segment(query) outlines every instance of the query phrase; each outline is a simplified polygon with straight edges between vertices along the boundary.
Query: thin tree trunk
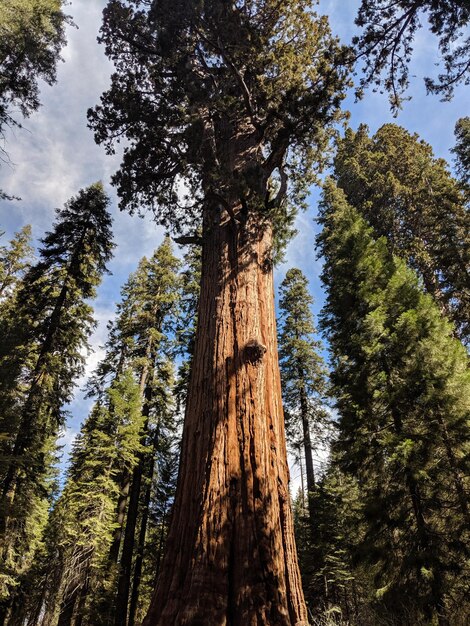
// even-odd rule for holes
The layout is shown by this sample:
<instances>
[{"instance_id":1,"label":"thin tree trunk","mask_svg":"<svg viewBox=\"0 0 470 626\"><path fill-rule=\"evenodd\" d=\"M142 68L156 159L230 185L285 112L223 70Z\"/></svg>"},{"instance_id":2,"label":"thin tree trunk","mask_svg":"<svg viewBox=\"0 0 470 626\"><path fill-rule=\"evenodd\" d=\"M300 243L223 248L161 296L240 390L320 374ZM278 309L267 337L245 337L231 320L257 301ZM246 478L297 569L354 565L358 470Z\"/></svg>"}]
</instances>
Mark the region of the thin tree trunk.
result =
<instances>
[{"instance_id":1,"label":"thin tree trunk","mask_svg":"<svg viewBox=\"0 0 470 626\"><path fill-rule=\"evenodd\" d=\"M75 608L80 596L81 586L77 585L72 594L66 597L65 602L60 611L59 618L56 626L70 626L75 613Z\"/></svg>"},{"instance_id":2,"label":"thin tree trunk","mask_svg":"<svg viewBox=\"0 0 470 626\"><path fill-rule=\"evenodd\" d=\"M303 436L307 484L307 498L310 523L312 525L315 513L314 509L313 496L315 489L315 476L313 462L312 445L311 440L309 416L307 395L305 390L305 386L303 382L303 373L300 371L302 383L300 393L302 426Z\"/></svg>"},{"instance_id":3,"label":"thin tree trunk","mask_svg":"<svg viewBox=\"0 0 470 626\"><path fill-rule=\"evenodd\" d=\"M156 586L160 570L164 552L165 532L166 527L168 522L167 517L166 503L163 511L162 518L160 529L159 538L156 562L155 571L155 577L154 586Z\"/></svg>"},{"instance_id":4,"label":"thin tree trunk","mask_svg":"<svg viewBox=\"0 0 470 626\"><path fill-rule=\"evenodd\" d=\"M301 491L302 505L302 509L304 509L305 505L305 491L304 480L303 471L302 456L302 452L300 448L299 449L299 461L300 471Z\"/></svg>"},{"instance_id":5,"label":"thin tree trunk","mask_svg":"<svg viewBox=\"0 0 470 626\"><path fill-rule=\"evenodd\" d=\"M260 213L251 212L239 226L233 218L235 211L215 210L205 214L201 291L198 318L198 328L183 436L181 465L165 555L156 590L143 626L256 626L307 626L307 615L298 568L288 487L289 475L287 462L275 322L271 254L272 230Z\"/></svg>"},{"instance_id":6,"label":"thin tree trunk","mask_svg":"<svg viewBox=\"0 0 470 626\"><path fill-rule=\"evenodd\" d=\"M152 474L148 478L148 483L145 490L144 499L142 506L142 516L139 533L138 545L135 560L131 595L129 609L128 626L134 626L137 607L139 597L144 551L148 520L150 500L151 496L152 478Z\"/></svg>"},{"instance_id":7,"label":"thin tree trunk","mask_svg":"<svg viewBox=\"0 0 470 626\"><path fill-rule=\"evenodd\" d=\"M135 536L139 505L144 466L146 458L146 453L140 453L138 462L133 471L126 522L122 552L119 568L119 573L114 626L126 626L127 622L132 563L135 541ZM145 400L142 412L145 418L144 433L146 438L148 427L148 420L152 395L152 389L151 384L147 384L144 394Z\"/></svg>"},{"instance_id":8,"label":"thin tree trunk","mask_svg":"<svg viewBox=\"0 0 470 626\"><path fill-rule=\"evenodd\" d=\"M109 552L109 562L112 564L117 564L123 531L126 510L130 486L130 479L128 471L124 469L124 474L121 481L120 492L118 502L116 509L116 520L117 526L114 531L112 543Z\"/></svg>"}]
</instances>

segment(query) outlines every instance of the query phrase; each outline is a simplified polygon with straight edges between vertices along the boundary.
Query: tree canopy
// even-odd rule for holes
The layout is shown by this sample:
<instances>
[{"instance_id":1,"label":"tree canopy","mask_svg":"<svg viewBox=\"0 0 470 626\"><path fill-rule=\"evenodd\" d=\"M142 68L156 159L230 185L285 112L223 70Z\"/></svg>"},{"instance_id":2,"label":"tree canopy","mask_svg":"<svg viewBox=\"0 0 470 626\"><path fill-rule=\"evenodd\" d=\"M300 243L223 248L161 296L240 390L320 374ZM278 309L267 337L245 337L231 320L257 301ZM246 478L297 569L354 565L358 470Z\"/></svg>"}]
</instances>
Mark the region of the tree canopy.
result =
<instances>
[{"instance_id":1,"label":"tree canopy","mask_svg":"<svg viewBox=\"0 0 470 626\"><path fill-rule=\"evenodd\" d=\"M88 114L97 142L104 143L110 153L122 138L127 139L121 168L114 178L123 207L131 210L154 209L161 224L180 229L189 221L199 219L202 197L222 205L233 201L276 208L285 195L286 172L292 174L292 195L303 196L308 182L312 180L311 167L315 160L322 160L329 129L341 116L339 108L348 79L348 52L330 34L327 18L315 16L307 0L291 0L281 3L274 0L194 2L190 0L165 1L146 5L134 0L111 0L105 9L101 40L116 68L110 89L102 96L101 104ZM271 194L268 182L273 175L278 181Z\"/></svg>"},{"instance_id":2,"label":"tree canopy","mask_svg":"<svg viewBox=\"0 0 470 626\"><path fill-rule=\"evenodd\" d=\"M21 126L14 114L17 108L23 116L28 116L39 107L39 78L52 85L56 79L56 69L60 51L65 43L64 29L67 19L62 10L63 0L3 0L0 9L0 135L5 125Z\"/></svg>"},{"instance_id":3,"label":"tree canopy","mask_svg":"<svg viewBox=\"0 0 470 626\"><path fill-rule=\"evenodd\" d=\"M460 337L468 342L470 310L469 292L470 276L470 216L465 194L458 181L452 177L444 160L435 158L431 146L403 128L393 124L385 124L370 138L367 126L361 125L356 133L349 129L339 143L334 162L334 176L340 188L344 190L349 203L361 213L379 236L385 236L391 252L403 257L418 273L427 291L432 294L455 324Z\"/></svg>"},{"instance_id":4,"label":"tree canopy","mask_svg":"<svg viewBox=\"0 0 470 626\"><path fill-rule=\"evenodd\" d=\"M438 41L439 64L441 71L436 78L426 77L425 84L428 92L442 95L447 100L451 98L458 83L470 84L470 39L465 32L470 20L470 8L467 0L400 0L393 2L386 0L362 0L355 23L365 30L354 39L360 59L365 58L364 73L360 80L360 87L372 84L376 90L382 87L389 92L392 109L397 110L409 85L409 64L412 56L415 37L422 25L422 20L427 19L430 30Z\"/></svg>"}]
</instances>

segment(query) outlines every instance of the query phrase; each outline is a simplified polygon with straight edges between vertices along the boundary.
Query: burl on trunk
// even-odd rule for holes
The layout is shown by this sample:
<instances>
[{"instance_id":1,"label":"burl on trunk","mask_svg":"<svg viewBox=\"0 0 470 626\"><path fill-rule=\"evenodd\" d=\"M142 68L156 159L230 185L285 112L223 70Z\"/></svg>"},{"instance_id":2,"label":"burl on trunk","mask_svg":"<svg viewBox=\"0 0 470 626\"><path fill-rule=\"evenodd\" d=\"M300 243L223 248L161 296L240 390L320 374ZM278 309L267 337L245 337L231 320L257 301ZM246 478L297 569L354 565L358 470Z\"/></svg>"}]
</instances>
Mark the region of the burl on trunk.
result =
<instances>
[{"instance_id":1,"label":"burl on trunk","mask_svg":"<svg viewBox=\"0 0 470 626\"><path fill-rule=\"evenodd\" d=\"M204 228L203 265L197 336L183 437L180 473L165 558L145 626L307 626L307 618L297 560L288 487L288 474L276 337L271 251L273 230L261 213L252 212L237 221L225 211L207 211Z\"/></svg>"}]
</instances>

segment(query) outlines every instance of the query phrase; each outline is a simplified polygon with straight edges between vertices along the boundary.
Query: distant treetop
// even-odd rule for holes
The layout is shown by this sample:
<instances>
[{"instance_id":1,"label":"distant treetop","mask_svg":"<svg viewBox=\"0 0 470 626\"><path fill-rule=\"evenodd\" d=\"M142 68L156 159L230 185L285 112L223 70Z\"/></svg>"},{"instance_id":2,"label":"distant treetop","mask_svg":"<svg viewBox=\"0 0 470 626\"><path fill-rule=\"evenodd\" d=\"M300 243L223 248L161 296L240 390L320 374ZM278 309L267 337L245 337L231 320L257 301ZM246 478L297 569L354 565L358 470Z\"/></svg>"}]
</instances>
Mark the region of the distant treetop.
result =
<instances>
[{"instance_id":1,"label":"distant treetop","mask_svg":"<svg viewBox=\"0 0 470 626\"><path fill-rule=\"evenodd\" d=\"M23 116L28 116L40 107L38 78L51 85L56 81L56 68L61 48L65 43L64 26L68 19L62 11L64 2L60 0L2 0L0 7L0 135L6 125L19 126L20 122L14 117L14 112L17 108Z\"/></svg>"}]
</instances>

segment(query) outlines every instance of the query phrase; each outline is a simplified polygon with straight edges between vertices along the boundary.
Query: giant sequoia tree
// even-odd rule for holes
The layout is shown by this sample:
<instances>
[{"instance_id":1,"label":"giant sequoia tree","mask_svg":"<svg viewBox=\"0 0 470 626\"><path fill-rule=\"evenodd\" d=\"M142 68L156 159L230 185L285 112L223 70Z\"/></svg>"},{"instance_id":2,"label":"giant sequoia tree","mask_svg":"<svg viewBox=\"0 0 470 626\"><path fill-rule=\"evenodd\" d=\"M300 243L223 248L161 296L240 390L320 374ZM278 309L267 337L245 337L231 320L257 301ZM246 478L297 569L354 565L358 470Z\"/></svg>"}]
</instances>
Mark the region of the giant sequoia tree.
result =
<instances>
[{"instance_id":1,"label":"giant sequoia tree","mask_svg":"<svg viewBox=\"0 0 470 626\"><path fill-rule=\"evenodd\" d=\"M202 223L202 273L197 334L183 437L181 469L166 554L146 624L301 624L307 621L293 538L277 353L272 280L273 229L281 234L288 210L287 197L302 199L312 166L326 145L330 127L340 116L339 108L347 78L346 53L331 36L326 18L316 17L308 0L239 0L235 2L178 0L150 2L112 0L105 10L101 39L116 67L110 90L103 95L102 104L89 114L97 141L111 149L121 136L127 140L122 167L115 177L123 209L151 208L161 223L174 228Z\"/></svg>"}]
</instances>

